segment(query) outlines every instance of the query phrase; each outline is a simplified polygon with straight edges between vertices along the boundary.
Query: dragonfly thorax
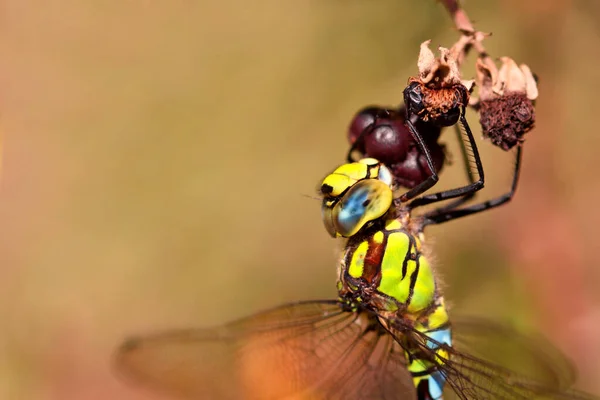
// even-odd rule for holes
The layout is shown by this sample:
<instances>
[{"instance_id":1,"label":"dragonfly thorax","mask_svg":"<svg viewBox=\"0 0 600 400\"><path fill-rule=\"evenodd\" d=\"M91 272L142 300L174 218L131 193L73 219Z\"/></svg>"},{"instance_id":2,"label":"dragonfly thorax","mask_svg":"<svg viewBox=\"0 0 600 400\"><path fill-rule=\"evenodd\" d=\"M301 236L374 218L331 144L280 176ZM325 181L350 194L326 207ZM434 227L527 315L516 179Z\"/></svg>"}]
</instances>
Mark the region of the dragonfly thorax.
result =
<instances>
[{"instance_id":1,"label":"dragonfly thorax","mask_svg":"<svg viewBox=\"0 0 600 400\"><path fill-rule=\"evenodd\" d=\"M432 305L438 296L436 283L431 265L421 251L421 243L418 237L409 232L398 218L385 221L384 226L350 238L344 250L340 267L340 295L351 295L358 301L381 312L388 311L394 312L399 311L415 318Z\"/></svg>"}]
</instances>

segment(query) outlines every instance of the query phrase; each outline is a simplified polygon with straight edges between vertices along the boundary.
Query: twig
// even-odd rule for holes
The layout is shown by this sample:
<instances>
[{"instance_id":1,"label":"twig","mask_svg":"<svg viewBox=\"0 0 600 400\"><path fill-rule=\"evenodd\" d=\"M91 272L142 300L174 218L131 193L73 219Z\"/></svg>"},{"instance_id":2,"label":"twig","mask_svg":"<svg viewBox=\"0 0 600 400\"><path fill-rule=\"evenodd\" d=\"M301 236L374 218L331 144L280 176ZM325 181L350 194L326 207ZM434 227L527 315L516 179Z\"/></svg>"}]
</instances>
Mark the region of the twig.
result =
<instances>
[{"instance_id":1,"label":"twig","mask_svg":"<svg viewBox=\"0 0 600 400\"><path fill-rule=\"evenodd\" d=\"M459 4L457 0L440 0L446 8L450 14L457 28L458 29L463 32L476 32L466 13L462 9Z\"/></svg>"},{"instance_id":2,"label":"twig","mask_svg":"<svg viewBox=\"0 0 600 400\"><path fill-rule=\"evenodd\" d=\"M476 31L466 12L461 7L458 0L440 0L450 14L456 28L460 31L462 35L471 38L470 46L466 46L464 51L466 56L472 45L481 60L490 67L495 64L490 57L482 43L485 38L490 35L479 31Z\"/></svg>"}]
</instances>

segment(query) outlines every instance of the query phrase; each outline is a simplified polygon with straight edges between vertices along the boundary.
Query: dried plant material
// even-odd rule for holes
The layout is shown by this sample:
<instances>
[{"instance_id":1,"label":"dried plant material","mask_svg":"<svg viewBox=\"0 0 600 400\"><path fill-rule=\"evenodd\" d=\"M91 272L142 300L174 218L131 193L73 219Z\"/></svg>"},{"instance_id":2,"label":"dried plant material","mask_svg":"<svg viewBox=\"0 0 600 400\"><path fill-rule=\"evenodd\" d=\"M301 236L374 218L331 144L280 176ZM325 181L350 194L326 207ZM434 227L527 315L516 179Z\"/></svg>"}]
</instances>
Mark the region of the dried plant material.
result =
<instances>
[{"instance_id":1,"label":"dried plant material","mask_svg":"<svg viewBox=\"0 0 600 400\"><path fill-rule=\"evenodd\" d=\"M535 121L535 109L531 101L524 94L513 92L508 93L497 99L490 101L481 101L479 110L480 116L480 121L484 135L490 139L492 143L500 147L505 150L509 150L516 145L524 140L524 134L533 129Z\"/></svg>"},{"instance_id":2,"label":"dried plant material","mask_svg":"<svg viewBox=\"0 0 600 400\"><path fill-rule=\"evenodd\" d=\"M463 35L451 49L439 47L439 58L429 47L431 40L426 41L421 44L417 66L420 74L409 79L407 87L404 91L405 104L409 115L417 115L422 122L430 122L437 126L451 126L457 122L464 108L468 104L470 91L473 86L473 81L466 81L467 87L463 84L460 72L460 62L464 57L465 49L472 40L468 37Z\"/></svg>"},{"instance_id":3,"label":"dried plant material","mask_svg":"<svg viewBox=\"0 0 600 400\"><path fill-rule=\"evenodd\" d=\"M524 64L518 67L514 60L508 57L501 57L502 65L498 74L498 79L494 86L494 92L500 95L504 94L506 92L514 92L525 93L530 100L535 100L538 96L537 85L529 67Z\"/></svg>"},{"instance_id":4,"label":"dried plant material","mask_svg":"<svg viewBox=\"0 0 600 400\"><path fill-rule=\"evenodd\" d=\"M485 63L481 58L478 58L476 64L476 69L477 83L479 90L479 100L490 100L495 98L495 94L493 90L494 82L497 82L498 78L498 70L494 64Z\"/></svg>"},{"instance_id":5,"label":"dried plant material","mask_svg":"<svg viewBox=\"0 0 600 400\"><path fill-rule=\"evenodd\" d=\"M518 66L510 57L501 57L502 65L499 71L494 64L478 59L476 64L477 78L477 83L479 87L479 100L478 104L480 120L484 136L490 139L492 143L507 151L524 140L524 135L534 127L535 121L535 110L533 102L538 96L537 84L530 69L525 65Z\"/></svg>"},{"instance_id":6,"label":"dried plant material","mask_svg":"<svg viewBox=\"0 0 600 400\"><path fill-rule=\"evenodd\" d=\"M433 71L436 66L436 59L434 54L429 47L431 40L427 40L420 45L420 51L417 64L421 81L430 80L433 75Z\"/></svg>"},{"instance_id":7,"label":"dried plant material","mask_svg":"<svg viewBox=\"0 0 600 400\"><path fill-rule=\"evenodd\" d=\"M405 91L405 96L410 96L410 101L404 101L407 105L412 106L410 112L418 115L421 120L425 122L431 122L435 125L440 126L450 126L455 124L458 120L463 108L468 104L469 90L460 82L450 87L438 88L432 88L422 83L420 79L416 78L410 78L409 83ZM417 104L419 108L416 108Z\"/></svg>"},{"instance_id":8,"label":"dried plant material","mask_svg":"<svg viewBox=\"0 0 600 400\"><path fill-rule=\"evenodd\" d=\"M460 83L466 88L469 93L473 93L472 92L476 85L475 80L464 80Z\"/></svg>"},{"instance_id":9,"label":"dried plant material","mask_svg":"<svg viewBox=\"0 0 600 400\"><path fill-rule=\"evenodd\" d=\"M518 67L522 72L525 78L525 88L526 94L528 99L532 100L536 100L539 94L537 86L537 81L530 69L526 64L522 64Z\"/></svg>"},{"instance_id":10,"label":"dried plant material","mask_svg":"<svg viewBox=\"0 0 600 400\"><path fill-rule=\"evenodd\" d=\"M429 40L422 43L420 48L420 52L418 60L419 80L426 86L437 89L445 87L451 87L457 84L461 84L461 77L459 68L458 57L460 53L458 48L451 50L443 47L439 47L440 57L436 58L433 52L429 47L431 41Z\"/></svg>"}]
</instances>

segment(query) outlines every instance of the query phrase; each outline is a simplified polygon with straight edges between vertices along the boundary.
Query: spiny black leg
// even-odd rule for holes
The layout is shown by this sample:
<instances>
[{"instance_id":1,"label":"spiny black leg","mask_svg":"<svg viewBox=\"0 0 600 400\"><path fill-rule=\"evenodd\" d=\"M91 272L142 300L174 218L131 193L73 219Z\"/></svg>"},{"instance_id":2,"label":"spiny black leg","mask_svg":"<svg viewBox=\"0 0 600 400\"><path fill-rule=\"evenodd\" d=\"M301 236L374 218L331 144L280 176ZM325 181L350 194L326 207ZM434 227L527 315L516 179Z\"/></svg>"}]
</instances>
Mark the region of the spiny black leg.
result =
<instances>
[{"instance_id":1,"label":"spiny black leg","mask_svg":"<svg viewBox=\"0 0 600 400\"><path fill-rule=\"evenodd\" d=\"M432 158L428 148L423 138L414 125L418 119L417 115L413 113L406 121L407 125L418 145L422 153L425 154L427 165L432 174L426 179L399 197L399 202L405 202L412 199L428 190L438 182L439 178L433 164Z\"/></svg>"},{"instance_id":2,"label":"spiny black leg","mask_svg":"<svg viewBox=\"0 0 600 400\"><path fill-rule=\"evenodd\" d=\"M462 114L460 117L460 122L465 131L473 157L479 179L465 186L457 188L422 196L414 200L409 204L409 208L413 209L417 207L425 205L458 197L471 195L482 188L484 185L484 171L480 156L472 133L469 125L465 117L464 108Z\"/></svg>"},{"instance_id":3,"label":"spiny black leg","mask_svg":"<svg viewBox=\"0 0 600 400\"><path fill-rule=\"evenodd\" d=\"M423 226L443 223L494 208L506 203L512 199L516 191L518 184L522 159L522 145L518 145L516 153L511 187L509 191L497 197L487 201L460 209L456 209L447 211L443 210L435 210L428 214L424 215L424 219Z\"/></svg>"},{"instance_id":4,"label":"spiny black leg","mask_svg":"<svg viewBox=\"0 0 600 400\"><path fill-rule=\"evenodd\" d=\"M459 126L457 125L454 126L457 139L459 143L461 151L461 155L465 170L467 174L467 179L470 185L471 184L475 183L475 176L476 172L473 170L473 166L470 160L470 155L461 130ZM475 191L468 193L444 206L436 209L436 213L440 213L444 211L452 210L462 205L471 200L475 197L476 193Z\"/></svg>"}]
</instances>

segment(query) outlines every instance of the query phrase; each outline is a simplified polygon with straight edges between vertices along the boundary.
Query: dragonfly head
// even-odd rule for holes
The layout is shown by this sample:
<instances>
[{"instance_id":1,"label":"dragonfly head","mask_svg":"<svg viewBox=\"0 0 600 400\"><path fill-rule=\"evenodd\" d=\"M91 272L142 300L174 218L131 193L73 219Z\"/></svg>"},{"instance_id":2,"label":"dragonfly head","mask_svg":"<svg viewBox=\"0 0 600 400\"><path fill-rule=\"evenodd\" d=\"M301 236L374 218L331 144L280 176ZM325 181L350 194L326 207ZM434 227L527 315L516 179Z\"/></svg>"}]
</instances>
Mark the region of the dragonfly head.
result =
<instances>
[{"instance_id":1,"label":"dragonfly head","mask_svg":"<svg viewBox=\"0 0 600 400\"><path fill-rule=\"evenodd\" d=\"M349 237L354 235L367 224L385 215L392 205L393 201L392 182L392 176L388 168L375 159L367 158L354 163L344 164L336 169L323 180L320 190L323 197L322 210L322 216L325 227L332 237Z\"/></svg>"}]
</instances>

